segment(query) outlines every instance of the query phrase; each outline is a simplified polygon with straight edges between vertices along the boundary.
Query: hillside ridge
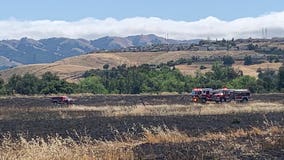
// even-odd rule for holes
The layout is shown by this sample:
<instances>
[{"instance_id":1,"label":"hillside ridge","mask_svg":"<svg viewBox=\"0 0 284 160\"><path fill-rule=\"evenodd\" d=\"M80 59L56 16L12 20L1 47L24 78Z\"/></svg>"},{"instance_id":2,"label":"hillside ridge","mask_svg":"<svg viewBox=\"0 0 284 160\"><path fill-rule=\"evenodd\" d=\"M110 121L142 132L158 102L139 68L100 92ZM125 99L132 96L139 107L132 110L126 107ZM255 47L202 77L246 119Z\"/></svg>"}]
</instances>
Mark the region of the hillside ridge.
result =
<instances>
[{"instance_id":1,"label":"hillside ridge","mask_svg":"<svg viewBox=\"0 0 284 160\"><path fill-rule=\"evenodd\" d=\"M58 37L36 40L25 37L18 40L4 40L0 41L0 56L3 58L0 58L0 69L3 69L17 66L25 64L50 63L69 57L80 55L92 52L101 51L118 50L124 48L135 46L143 46L155 44L177 43L181 43L185 42L185 41L173 40L167 40L164 38L151 34L147 35L140 35L125 37L103 37L95 40L77 39L66 38ZM188 43L191 43L191 41L186 41Z\"/></svg>"}]
</instances>

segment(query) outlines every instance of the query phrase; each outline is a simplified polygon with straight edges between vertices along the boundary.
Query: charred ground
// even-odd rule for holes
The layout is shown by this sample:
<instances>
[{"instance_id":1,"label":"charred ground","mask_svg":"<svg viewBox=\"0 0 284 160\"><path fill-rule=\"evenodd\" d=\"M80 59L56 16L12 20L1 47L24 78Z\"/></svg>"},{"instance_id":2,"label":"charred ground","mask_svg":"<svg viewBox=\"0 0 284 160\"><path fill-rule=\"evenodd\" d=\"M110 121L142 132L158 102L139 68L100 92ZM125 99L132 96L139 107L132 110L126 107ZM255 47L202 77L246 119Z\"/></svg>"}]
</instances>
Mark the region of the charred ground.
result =
<instances>
[{"instance_id":1,"label":"charred ground","mask_svg":"<svg viewBox=\"0 0 284 160\"><path fill-rule=\"evenodd\" d=\"M80 136L87 136L91 139L102 141L106 144L116 142L122 143L132 141L128 148L131 152L132 158L123 158L130 159L169 159L173 158L182 159L202 159L207 158L228 159L277 158L281 159L283 152L284 142L281 136L284 130L283 94L264 94L253 96L254 101L244 104L239 104L234 102L219 104L192 104L188 95L107 95L71 96L78 101L74 106L54 106L51 104L50 97L8 97L0 99L0 124L1 142L5 142L5 138L8 134L15 141L24 137L26 141L32 141L36 136L47 140L53 137L71 138L80 144ZM147 136L144 129L158 128L160 127L165 128L170 132L164 132L163 129L151 133L155 141L151 141L149 137L146 142ZM181 134L187 137L179 139L175 141L170 140L174 132L174 136ZM231 111L227 113L223 112L216 114L213 110L222 110L230 109ZM166 140L160 140L163 133ZM244 109L247 105L251 108ZM118 150L125 149L118 147Z\"/></svg>"}]
</instances>

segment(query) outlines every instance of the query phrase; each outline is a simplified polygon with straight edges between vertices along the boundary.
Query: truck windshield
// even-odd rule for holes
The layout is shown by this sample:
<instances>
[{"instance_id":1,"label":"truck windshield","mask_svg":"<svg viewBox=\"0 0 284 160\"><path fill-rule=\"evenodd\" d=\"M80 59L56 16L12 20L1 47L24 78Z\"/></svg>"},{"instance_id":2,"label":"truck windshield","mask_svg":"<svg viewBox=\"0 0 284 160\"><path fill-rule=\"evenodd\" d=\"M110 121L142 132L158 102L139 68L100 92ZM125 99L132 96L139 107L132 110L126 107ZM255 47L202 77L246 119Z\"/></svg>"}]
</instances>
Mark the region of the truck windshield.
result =
<instances>
[{"instance_id":1,"label":"truck windshield","mask_svg":"<svg viewBox=\"0 0 284 160\"><path fill-rule=\"evenodd\" d=\"M202 93L201 91L192 91L192 95L198 95Z\"/></svg>"}]
</instances>

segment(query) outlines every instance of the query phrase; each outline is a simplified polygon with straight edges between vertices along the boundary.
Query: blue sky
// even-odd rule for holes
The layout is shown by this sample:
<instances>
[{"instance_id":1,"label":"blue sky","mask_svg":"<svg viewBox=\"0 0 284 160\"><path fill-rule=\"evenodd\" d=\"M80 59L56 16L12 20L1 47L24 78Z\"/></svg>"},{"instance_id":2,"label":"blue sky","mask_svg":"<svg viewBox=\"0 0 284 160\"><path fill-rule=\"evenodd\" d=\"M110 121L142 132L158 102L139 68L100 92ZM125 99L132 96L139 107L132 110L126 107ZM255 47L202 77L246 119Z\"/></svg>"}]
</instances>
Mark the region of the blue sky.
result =
<instances>
[{"instance_id":1,"label":"blue sky","mask_svg":"<svg viewBox=\"0 0 284 160\"><path fill-rule=\"evenodd\" d=\"M42 19L75 21L87 17L92 17L98 19L104 19L108 17L112 17L118 19L122 19L132 17L158 17L162 19L167 19L189 21L195 21L209 16L213 16L223 20L231 20L243 17L253 17L272 12L284 11L284 0L202 0L127 0L1 0L0 11L0 19L8 19L12 17L21 20L37 20Z\"/></svg>"},{"instance_id":2,"label":"blue sky","mask_svg":"<svg viewBox=\"0 0 284 160\"><path fill-rule=\"evenodd\" d=\"M62 37L77 38L94 39L106 36L125 36L141 34L155 34L163 37L168 34L170 38L183 40L201 38L205 39L210 38L214 39L229 38L246 38L250 37L257 38L262 38L264 29L268 30L266 37L269 38L277 36L284 37L284 0L194 0L117 0L1 0L0 11L0 39L18 39L24 37L39 39L53 37Z\"/></svg>"}]
</instances>

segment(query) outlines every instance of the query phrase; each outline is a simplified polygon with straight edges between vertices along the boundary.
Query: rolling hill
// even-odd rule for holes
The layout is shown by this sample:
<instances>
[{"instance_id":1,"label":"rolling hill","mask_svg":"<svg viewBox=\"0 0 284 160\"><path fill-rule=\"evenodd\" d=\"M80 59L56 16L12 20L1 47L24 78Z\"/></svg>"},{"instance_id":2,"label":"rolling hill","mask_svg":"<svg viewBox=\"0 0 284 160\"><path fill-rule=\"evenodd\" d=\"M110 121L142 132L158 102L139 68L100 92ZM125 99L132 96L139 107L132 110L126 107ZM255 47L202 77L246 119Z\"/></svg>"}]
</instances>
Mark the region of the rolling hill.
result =
<instances>
[{"instance_id":1,"label":"rolling hill","mask_svg":"<svg viewBox=\"0 0 284 160\"><path fill-rule=\"evenodd\" d=\"M4 68L3 69L21 65L26 64L51 63L65 58L84 54L100 50L112 50L130 47L133 46L143 46L155 44L163 44L168 43L172 44L181 43L192 43L197 41L190 41L168 40L164 38L151 34L148 35L140 35L125 37L104 37L94 40L77 39L63 38L52 38L37 40L27 38L23 38L19 40L4 40L0 41L0 69Z\"/></svg>"},{"instance_id":2,"label":"rolling hill","mask_svg":"<svg viewBox=\"0 0 284 160\"><path fill-rule=\"evenodd\" d=\"M62 60L51 63L35 64L25 65L1 71L0 72L1 76L5 81L14 74L22 75L26 73L31 73L39 76L48 71L57 74L61 78L73 82L79 81L81 75L86 71L92 69L102 69L104 64L109 64L110 68L115 67L122 64L126 64L129 66L144 64L159 64L163 62L165 63L171 60L176 60L180 58L190 58L193 56L199 55L200 57L219 56L227 55L227 54L239 56L242 55L252 55L257 54L253 51L209 51L177 51L173 52L131 52L109 53L96 53L88 54L66 58ZM278 69L282 63L265 63L257 65L245 66L242 65L242 62L237 62L233 67L237 69L243 70L245 75L257 76L256 70L260 67L264 68L268 66L273 69ZM209 71L211 67L211 64L195 63L191 65L179 65L175 67L184 74L191 75L195 74L196 70L199 70L200 65L204 65L208 68L206 70L202 70L202 72Z\"/></svg>"}]
</instances>

